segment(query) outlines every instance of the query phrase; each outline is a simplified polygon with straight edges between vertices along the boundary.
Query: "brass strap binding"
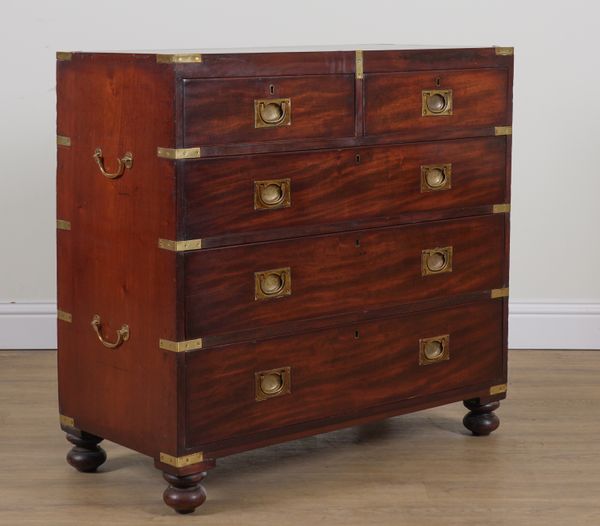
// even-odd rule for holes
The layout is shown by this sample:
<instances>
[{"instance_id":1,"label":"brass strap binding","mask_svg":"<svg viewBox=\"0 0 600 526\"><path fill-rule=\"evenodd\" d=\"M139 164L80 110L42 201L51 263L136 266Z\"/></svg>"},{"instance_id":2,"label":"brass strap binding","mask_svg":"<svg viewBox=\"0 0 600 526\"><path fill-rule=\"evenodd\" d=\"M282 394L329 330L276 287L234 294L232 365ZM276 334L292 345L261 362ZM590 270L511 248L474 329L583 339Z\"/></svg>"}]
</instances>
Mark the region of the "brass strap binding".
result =
<instances>
[{"instance_id":1,"label":"brass strap binding","mask_svg":"<svg viewBox=\"0 0 600 526\"><path fill-rule=\"evenodd\" d=\"M202 462L203 460L203 452L200 452L180 457L177 457L161 452L159 456L160 462L177 468L181 468L190 465Z\"/></svg>"},{"instance_id":2,"label":"brass strap binding","mask_svg":"<svg viewBox=\"0 0 600 526\"><path fill-rule=\"evenodd\" d=\"M130 335L129 326L125 324L122 325L120 329L116 331L117 333L117 338L115 342L110 342L104 339L101 333L102 324L100 316L96 314L93 317L91 324L100 342L107 348L114 349L118 347L128 340Z\"/></svg>"},{"instance_id":3,"label":"brass strap binding","mask_svg":"<svg viewBox=\"0 0 600 526\"><path fill-rule=\"evenodd\" d=\"M116 172L112 173L107 172L104 166L104 161L102 152L101 148L96 148L93 156L101 172L106 178L111 179L115 179L121 177L124 173L125 169L131 169L133 162L133 156L131 152L126 152L118 161L118 167Z\"/></svg>"}]
</instances>

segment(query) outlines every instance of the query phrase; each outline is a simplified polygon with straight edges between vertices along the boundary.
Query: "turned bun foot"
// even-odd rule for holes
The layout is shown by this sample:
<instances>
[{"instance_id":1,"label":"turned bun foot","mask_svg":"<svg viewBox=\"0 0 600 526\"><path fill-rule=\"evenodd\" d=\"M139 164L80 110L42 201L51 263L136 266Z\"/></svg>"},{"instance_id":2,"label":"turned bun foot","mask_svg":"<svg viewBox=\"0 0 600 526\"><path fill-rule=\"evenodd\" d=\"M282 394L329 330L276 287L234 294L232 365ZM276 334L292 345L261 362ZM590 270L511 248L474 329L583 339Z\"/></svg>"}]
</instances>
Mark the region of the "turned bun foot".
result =
<instances>
[{"instance_id":1,"label":"turned bun foot","mask_svg":"<svg viewBox=\"0 0 600 526\"><path fill-rule=\"evenodd\" d=\"M178 513L183 514L192 513L198 507L204 503L206 499L206 494L204 488L200 483L206 475L206 472L202 472L184 476L178 476L167 473L163 473L163 477L169 484L163 495L164 502Z\"/></svg>"},{"instance_id":2,"label":"turned bun foot","mask_svg":"<svg viewBox=\"0 0 600 526\"><path fill-rule=\"evenodd\" d=\"M82 432L80 437L72 434L67 434L66 439L75 446L67 453L67 462L76 469L81 472L92 472L96 471L98 467L106 461L106 452L98 445L103 439L94 435Z\"/></svg>"},{"instance_id":3,"label":"turned bun foot","mask_svg":"<svg viewBox=\"0 0 600 526\"><path fill-rule=\"evenodd\" d=\"M465 416L463 420L463 425L476 436L484 436L488 435L499 427L500 420L494 412L500 405L498 401L494 401L483 404L481 404L479 399L465 400L463 405L470 410Z\"/></svg>"}]
</instances>

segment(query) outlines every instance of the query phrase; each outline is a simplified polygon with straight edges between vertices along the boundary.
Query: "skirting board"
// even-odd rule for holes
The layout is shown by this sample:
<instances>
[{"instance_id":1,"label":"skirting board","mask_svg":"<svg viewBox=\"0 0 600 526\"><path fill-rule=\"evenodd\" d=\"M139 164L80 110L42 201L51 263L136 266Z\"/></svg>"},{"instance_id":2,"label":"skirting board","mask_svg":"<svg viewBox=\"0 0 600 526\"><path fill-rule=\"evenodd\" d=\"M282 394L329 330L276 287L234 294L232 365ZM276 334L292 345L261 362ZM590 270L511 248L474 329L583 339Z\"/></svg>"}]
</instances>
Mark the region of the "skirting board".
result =
<instances>
[{"instance_id":1,"label":"skirting board","mask_svg":"<svg viewBox=\"0 0 600 526\"><path fill-rule=\"evenodd\" d=\"M600 349L600 302L594 303L587 301L572 302L522 301L511 301L509 319L509 348L516 349ZM0 349L56 349L56 304L51 302L37 303L0 303Z\"/></svg>"}]
</instances>

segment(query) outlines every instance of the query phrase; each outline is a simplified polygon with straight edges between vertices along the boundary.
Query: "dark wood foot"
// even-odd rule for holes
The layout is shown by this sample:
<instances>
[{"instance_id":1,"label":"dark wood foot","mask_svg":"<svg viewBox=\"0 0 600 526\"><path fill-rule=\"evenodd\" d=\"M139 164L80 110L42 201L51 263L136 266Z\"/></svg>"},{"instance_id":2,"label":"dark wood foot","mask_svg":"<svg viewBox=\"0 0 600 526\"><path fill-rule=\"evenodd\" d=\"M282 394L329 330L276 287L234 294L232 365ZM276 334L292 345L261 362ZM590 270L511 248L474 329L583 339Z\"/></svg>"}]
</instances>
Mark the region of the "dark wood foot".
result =
<instances>
[{"instance_id":1,"label":"dark wood foot","mask_svg":"<svg viewBox=\"0 0 600 526\"><path fill-rule=\"evenodd\" d=\"M81 472L92 472L96 471L98 467L106 461L106 453L98 444L104 439L88 433L81 432L81 436L68 433L66 439L75 446L67 453L67 462L76 469Z\"/></svg>"},{"instance_id":2,"label":"dark wood foot","mask_svg":"<svg viewBox=\"0 0 600 526\"><path fill-rule=\"evenodd\" d=\"M462 424L476 436L484 436L488 435L499 427L500 420L494 411L498 409L500 404L498 400L482 404L479 399L465 400L463 405L470 410L465 416Z\"/></svg>"},{"instance_id":3,"label":"dark wood foot","mask_svg":"<svg viewBox=\"0 0 600 526\"><path fill-rule=\"evenodd\" d=\"M169 484L163 495L164 502L178 513L182 514L186 514L194 512L196 508L203 504L206 499L206 494L204 488L200 483L206 475L206 471L183 476L179 476L164 472L163 477Z\"/></svg>"}]
</instances>

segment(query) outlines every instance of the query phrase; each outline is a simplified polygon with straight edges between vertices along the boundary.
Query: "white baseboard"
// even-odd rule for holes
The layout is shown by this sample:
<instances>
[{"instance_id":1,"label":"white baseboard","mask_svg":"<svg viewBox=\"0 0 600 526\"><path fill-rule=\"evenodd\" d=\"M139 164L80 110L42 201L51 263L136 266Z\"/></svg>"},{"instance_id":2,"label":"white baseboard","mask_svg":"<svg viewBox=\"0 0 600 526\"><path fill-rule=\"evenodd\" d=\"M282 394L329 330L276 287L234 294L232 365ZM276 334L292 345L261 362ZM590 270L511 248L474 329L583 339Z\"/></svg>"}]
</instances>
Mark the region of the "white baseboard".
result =
<instances>
[{"instance_id":1,"label":"white baseboard","mask_svg":"<svg viewBox=\"0 0 600 526\"><path fill-rule=\"evenodd\" d=\"M563 302L558 300L552 301L518 301L512 300L509 306L509 348L514 349L589 349L600 350L600 302L591 302L587 300Z\"/></svg>"},{"instance_id":2,"label":"white baseboard","mask_svg":"<svg viewBox=\"0 0 600 526\"><path fill-rule=\"evenodd\" d=\"M552 302L542 301L511 301L509 319L509 348L516 349L600 349L600 302L579 301L561 302L557 300ZM37 303L0 303L0 349L56 349L56 304L51 302L39 302Z\"/></svg>"},{"instance_id":3,"label":"white baseboard","mask_svg":"<svg viewBox=\"0 0 600 526\"><path fill-rule=\"evenodd\" d=\"M0 349L55 349L57 344L56 332L57 328L57 308L55 302L38 302L36 303L0 303Z\"/></svg>"}]
</instances>

